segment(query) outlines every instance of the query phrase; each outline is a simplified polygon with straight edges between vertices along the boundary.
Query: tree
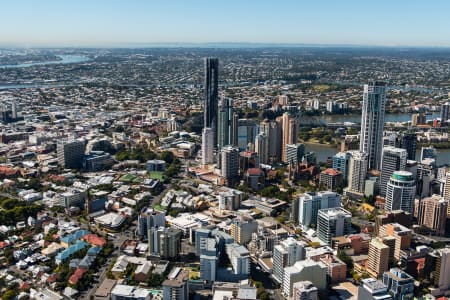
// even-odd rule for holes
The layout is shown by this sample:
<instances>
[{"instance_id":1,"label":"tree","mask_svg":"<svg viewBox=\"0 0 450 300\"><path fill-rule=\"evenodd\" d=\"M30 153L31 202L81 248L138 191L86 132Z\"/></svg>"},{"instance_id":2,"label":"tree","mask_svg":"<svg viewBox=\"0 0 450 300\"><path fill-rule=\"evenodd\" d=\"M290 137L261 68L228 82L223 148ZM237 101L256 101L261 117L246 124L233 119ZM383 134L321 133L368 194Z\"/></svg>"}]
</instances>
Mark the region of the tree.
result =
<instances>
[{"instance_id":1,"label":"tree","mask_svg":"<svg viewBox=\"0 0 450 300\"><path fill-rule=\"evenodd\" d=\"M5 300L13 300L15 299L17 295L15 290L9 289L3 294L2 299Z\"/></svg>"}]
</instances>

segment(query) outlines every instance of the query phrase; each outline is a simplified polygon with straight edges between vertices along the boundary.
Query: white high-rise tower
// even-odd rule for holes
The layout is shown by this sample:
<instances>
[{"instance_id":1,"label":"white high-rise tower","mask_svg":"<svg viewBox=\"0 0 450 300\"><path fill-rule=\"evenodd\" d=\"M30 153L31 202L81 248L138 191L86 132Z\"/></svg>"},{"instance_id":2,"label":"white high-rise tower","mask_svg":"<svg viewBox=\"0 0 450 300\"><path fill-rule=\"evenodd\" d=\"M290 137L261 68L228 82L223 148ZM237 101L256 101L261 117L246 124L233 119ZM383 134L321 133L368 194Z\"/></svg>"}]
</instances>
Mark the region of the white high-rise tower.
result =
<instances>
[{"instance_id":1,"label":"white high-rise tower","mask_svg":"<svg viewBox=\"0 0 450 300\"><path fill-rule=\"evenodd\" d=\"M381 161L381 153L383 145L383 134L385 110L386 98L386 84L383 82L371 82L368 84L364 85L363 101L361 125L360 151L368 154L368 169L379 169Z\"/></svg>"}]
</instances>

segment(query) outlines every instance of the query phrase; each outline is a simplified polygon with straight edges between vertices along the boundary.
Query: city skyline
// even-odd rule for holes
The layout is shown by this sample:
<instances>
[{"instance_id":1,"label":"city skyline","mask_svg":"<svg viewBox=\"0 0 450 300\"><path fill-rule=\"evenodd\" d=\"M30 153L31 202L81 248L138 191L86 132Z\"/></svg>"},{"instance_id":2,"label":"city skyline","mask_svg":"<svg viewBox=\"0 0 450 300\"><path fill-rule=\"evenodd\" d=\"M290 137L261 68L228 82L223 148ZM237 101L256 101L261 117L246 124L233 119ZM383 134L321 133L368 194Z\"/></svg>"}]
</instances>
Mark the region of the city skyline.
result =
<instances>
[{"instance_id":1,"label":"city skyline","mask_svg":"<svg viewBox=\"0 0 450 300\"><path fill-rule=\"evenodd\" d=\"M435 1L433 5L420 1L379 1L375 7L370 4L351 1L340 3L325 1L310 3L287 0L280 2L259 1L257 4L237 1L214 3L199 1L186 2L177 0L167 2L157 1L135 1L131 3L122 1L68 2L49 0L42 2L37 6L31 0L9 1L2 4L4 14L0 20L0 27L9 29L0 33L0 46L23 47L50 47L54 46L79 47L119 47L176 46L196 46L222 44L248 44L254 46L269 44L282 45L346 45L436 47L450 47L450 42L445 39L450 23L445 12L449 10L450 4L444 1Z\"/></svg>"}]
</instances>

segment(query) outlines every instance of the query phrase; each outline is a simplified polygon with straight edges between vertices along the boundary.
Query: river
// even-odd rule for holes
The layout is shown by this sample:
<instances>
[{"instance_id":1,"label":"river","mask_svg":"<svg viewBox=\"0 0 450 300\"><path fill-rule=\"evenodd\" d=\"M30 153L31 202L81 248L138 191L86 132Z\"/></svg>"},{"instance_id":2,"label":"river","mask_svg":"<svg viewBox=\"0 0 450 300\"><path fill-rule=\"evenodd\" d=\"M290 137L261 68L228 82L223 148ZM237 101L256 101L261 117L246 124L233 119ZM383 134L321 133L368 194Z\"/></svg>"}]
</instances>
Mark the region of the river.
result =
<instances>
[{"instance_id":1,"label":"river","mask_svg":"<svg viewBox=\"0 0 450 300\"><path fill-rule=\"evenodd\" d=\"M332 156L336 154L338 150L336 146L330 146L326 145L316 144L305 143L306 151L312 151L316 153L318 163L319 162L326 162L327 158ZM450 149L437 149L437 162L436 160L437 165L450 164ZM419 160L420 158L420 149L418 149L416 153L416 159Z\"/></svg>"},{"instance_id":2,"label":"river","mask_svg":"<svg viewBox=\"0 0 450 300\"><path fill-rule=\"evenodd\" d=\"M85 62L90 60L88 57L79 55L55 55L61 59L62 60L52 61L47 61L41 62L29 63L10 65L0 65L0 69L3 68L22 68L41 65L62 64L78 63Z\"/></svg>"}]
</instances>

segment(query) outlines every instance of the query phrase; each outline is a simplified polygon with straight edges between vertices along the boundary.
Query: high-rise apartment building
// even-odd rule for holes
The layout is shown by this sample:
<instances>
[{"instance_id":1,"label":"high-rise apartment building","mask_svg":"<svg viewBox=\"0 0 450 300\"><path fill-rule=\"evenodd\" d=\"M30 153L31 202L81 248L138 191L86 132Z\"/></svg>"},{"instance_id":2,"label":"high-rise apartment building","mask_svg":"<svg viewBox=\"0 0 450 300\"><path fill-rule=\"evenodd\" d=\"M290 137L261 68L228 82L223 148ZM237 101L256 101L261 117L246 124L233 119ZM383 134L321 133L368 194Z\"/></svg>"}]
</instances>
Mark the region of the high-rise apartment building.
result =
<instances>
[{"instance_id":1,"label":"high-rise apartment building","mask_svg":"<svg viewBox=\"0 0 450 300\"><path fill-rule=\"evenodd\" d=\"M149 255L156 255L165 258L177 258L181 250L181 241L182 231L174 228L153 227L148 229L148 235Z\"/></svg>"},{"instance_id":2,"label":"high-rise apartment building","mask_svg":"<svg viewBox=\"0 0 450 300\"><path fill-rule=\"evenodd\" d=\"M267 134L263 132L257 135L255 139L255 152L258 153L259 159L261 164L267 164L269 161L269 140Z\"/></svg>"},{"instance_id":3,"label":"high-rise apartment building","mask_svg":"<svg viewBox=\"0 0 450 300\"><path fill-rule=\"evenodd\" d=\"M239 177L239 148L231 146L226 146L221 149L220 153L221 169L221 176L225 179L228 186L234 185Z\"/></svg>"},{"instance_id":4,"label":"high-rise apartment building","mask_svg":"<svg viewBox=\"0 0 450 300\"><path fill-rule=\"evenodd\" d=\"M252 235L255 232L257 232L258 226L258 224L254 219L250 218L235 218L232 222L230 228L231 231L230 234L238 244L244 245L251 241Z\"/></svg>"},{"instance_id":5,"label":"high-rise apartment building","mask_svg":"<svg viewBox=\"0 0 450 300\"><path fill-rule=\"evenodd\" d=\"M226 252L233 268L233 273L236 275L250 275L250 254L247 248L243 246L236 243L226 244Z\"/></svg>"},{"instance_id":6,"label":"high-rise apartment building","mask_svg":"<svg viewBox=\"0 0 450 300\"><path fill-rule=\"evenodd\" d=\"M450 276L447 274L450 274L450 248L441 248L443 249L438 249L436 254L437 256L435 267L434 279L434 283L441 293L450 290Z\"/></svg>"},{"instance_id":7,"label":"high-rise apartment building","mask_svg":"<svg viewBox=\"0 0 450 300\"><path fill-rule=\"evenodd\" d=\"M394 171L400 171L405 170L407 158L407 153L405 149L397 148L391 146L387 146L382 149L381 173L380 180L380 196L385 197L386 193L387 185Z\"/></svg>"},{"instance_id":8,"label":"high-rise apartment building","mask_svg":"<svg viewBox=\"0 0 450 300\"><path fill-rule=\"evenodd\" d=\"M291 237L282 241L274 247L273 256L273 277L280 283L282 283L283 275L285 267L291 266L297 261L305 259L305 245L303 242L295 240L295 239Z\"/></svg>"},{"instance_id":9,"label":"high-rise apartment building","mask_svg":"<svg viewBox=\"0 0 450 300\"><path fill-rule=\"evenodd\" d=\"M83 159L85 151L85 142L78 140L71 140L73 141L65 140L59 140L57 143L57 156L59 165L64 168L71 169L80 169L82 166Z\"/></svg>"},{"instance_id":10,"label":"high-rise apartment building","mask_svg":"<svg viewBox=\"0 0 450 300\"><path fill-rule=\"evenodd\" d=\"M294 165L294 166L298 164L302 159L305 153L305 145L301 143L296 143L298 144L287 144L285 145L286 149L286 158L285 162Z\"/></svg>"},{"instance_id":11,"label":"high-rise apartment building","mask_svg":"<svg viewBox=\"0 0 450 300\"><path fill-rule=\"evenodd\" d=\"M162 283L163 291L163 300L189 300L189 289L188 285L189 277L189 271L176 267L169 273L168 278Z\"/></svg>"},{"instance_id":12,"label":"high-rise apartment building","mask_svg":"<svg viewBox=\"0 0 450 300\"><path fill-rule=\"evenodd\" d=\"M369 245L369 249L367 265L367 271L375 277L380 277L384 272L388 270L389 262L390 251L390 247L384 243L381 238L373 238Z\"/></svg>"},{"instance_id":13,"label":"high-rise apartment building","mask_svg":"<svg viewBox=\"0 0 450 300\"><path fill-rule=\"evenodd\" d=\"M206 127L202 129L202 163L203 165L212 164L214 161L214 132L212 128Z\"/></svg>"},{"instance_id":14,"label":"high-rise apartment building","mask_svg":"<svg viewBox=\"0 0 450 300\"><path fill-rule=\"evenodd\" d=\"M402 210L407 212L412 213L414 208L414 200L416 192L416 183L414 177L412 173L407 171L395 171L391 176L390 180L387 184L386 195L386 203L385 207L387 211Z\"/></svg>"},{"instance_id":15,"label":"high-rise apartment building","mask_svg":"<svg viewBox=\"0 0 450 300\"><path fill-rule=\"evenodd\" d=\"M287 150L286 145L289 144L295 144L297 143L298 135L298 121L296 117L287 112L285 112L282 117L282 159L284 162L288 162L287 159Z\"/></svg>"},{"instance_id":16,"label":"high-rise apartment building","mask_svg":"<svg viewBox=\"0 0 450 300\"><path fill-rule=\"evenodd\" d=\"M351 155L349 163L348 184L348 190L352 192L360 193L364 193L365 183L366 178L367 174L368 162L368 154L358 151L349 151L350 155Z\"/></svg>"},{"instance_id":17,"label":"high-rise apartment building","mask_svg":"<svg viewBox=\"0 0 450 300\"><path fill-rule=\"evenodd\" d=\"M446 102L441 106L440 117L442 123L445 122L450 119L450 102Z\"/></svg>"},{"instance_id":18,"label":"high-rise apartment building","mask_svg":"<svg viewBox=\"0 0 450 300\"><path fill-rule=\"evenodd\" d=\"M422 113L412 114L412 126L425 125L427 123L426 119L426 115Z\"/></svg>"},{"instance_id":19,"label":"high-rise apartment building","mask_svg":"<svg viewBox=\"0 0 450 300\"><path fill-rule=\"evenodd\" d=\"M165 227L166 223L165 222L165 212L157 211L150 208L146 210L141 212L138 217L138 223L137 234L142 238L147 239L148 237L148 229L154 227Z\"/></svg>"},{"instance_id":20,"label":"high-rise apartment building","mask_svg":"<svg viewBox=\"0 0 450 300\"><path fill-rule=\"evenodd\" d=\"M439 236L444 236L445 234L447 216L448 206L449 202L442 197L438 195L433 195L430 197L425 198L419 201L417 216L418 218L418 225L425 226L429 229L435 234Z\"/></svg>"},{"instance_id":21,"label":"high-rise apartment building","mask_svg":"<svg viewBox=\"0 0 450 300\"><path fill-rule=\"evenodd\" d=\"M337 208L320 209L318 213L317 222L317 237L323 242L329 245L331 245L333 238L350 234L351 228L351 213L340 207L335 207Z\"/></svg>"},{"instance_id":22,"label":"high-rise apartment building","mask_svg":"<svg viewBox=\"0 0 450 300\"><path fill-rule=\"evenodd\" d=\"M351 157L351 153L347 152L339 152L332 157L332 168L336 170L338 170L342 173L343 179L346 183L348 179L347 179L349 171L349 162Z\"/></svg>"},{"instance_id":23,"label":"high-rise apartment building","mask_svg":"<svg viewBox=\"0 0 450 300\"><path fill-rule=\"evenodd\" d=\"M282 136L281 132L281 128L279 123L274 121L265 120L259 124L259 129L260 133L265 133L268 138L268 155L270 163L275 163L280 161L281 157Z\"/></svg>"},{"instance_id":24,"label":"high-rise apartment building","mask_svg":"<svg viewBox=\"0 0 450 300\"><path fill-rule=\"evenodd\" d=\"M394 258L398 261L400 260L401 252L402 250L406 250L410 248L412 237L412 230L400 224L396 223L392 223L381 226L379 233L379 236L383 238L383 242L389 246L391 239L386 239L386 237L393 237L393 244L390 253L390 257Z\"/></svg>"},{"instance_id":25,"label":"high-rise apartment building","mask_svg":"<svg viewBox=\"0 0 450 300\"><path fill-rule=\"evenodd\" d=\"M219 150L223 147L227 145L233 145L234 135L237 129L237 127L235 131L233 120L234 113L233 104L233 99L224 99L221 103L218 114L218 130L217 134L218 140L218 148Z\"/></svg>"},{"instance_id":26,"label":"high-rise apartment building","mask_svg":"<svg viewBox=\"0 0 450 300\"><path fill-rule=\"evenodd\" d=\"M381 155L383 134L385 110L386 98L386 83L382 82L371 82L368 84L364 85L363 100L361 127L360 151L368 154L368 169L379 169L381 164Z\"/></svg>"},{"instance_id":27,"label":"high-rise apartment building","mask_svg":"<svg viewBox=\"0 0 450 300\"><path fill-rule=\"evenodd\" d=\"M212 129L214 137L213 138L213 144L215 148L217 145L218 111L218 82L219 66L219 62L217 58L205 58L205 65L204 90L205 94L204 115L204 126Z\"/></svg>"},{"instance_id":28,"label":"high-rise apartment building","mask_svg":"<svg viewBox=\"0 0 450 300\"><path fill-rule=\"evenodd\" d=\"M304 229L310 228L311 224L317 225L317 219L318 213L320 209L324 209L340 207L341 203L341 196L335 192L325 191L320 192L312 192L303 194L298 197L299 206L298 215L299 217L298 222L302 227Z\"/></svg>"}]
</instances>

